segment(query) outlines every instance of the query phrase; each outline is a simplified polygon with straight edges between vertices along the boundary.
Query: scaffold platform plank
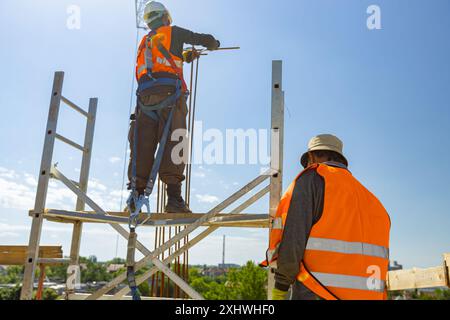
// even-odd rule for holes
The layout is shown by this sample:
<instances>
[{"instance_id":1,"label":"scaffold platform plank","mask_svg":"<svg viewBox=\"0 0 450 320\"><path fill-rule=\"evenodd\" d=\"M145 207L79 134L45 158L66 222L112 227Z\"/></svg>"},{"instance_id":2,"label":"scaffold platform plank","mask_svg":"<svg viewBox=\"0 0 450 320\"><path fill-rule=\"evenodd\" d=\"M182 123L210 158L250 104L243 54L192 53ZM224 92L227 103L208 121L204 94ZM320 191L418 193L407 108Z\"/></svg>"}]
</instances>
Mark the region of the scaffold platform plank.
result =
<instances>
[{"instance_id":1,"label":"scaffold platform plank","mask_svg":"<svg viewBox=\"0 0 450 320\"><path fill-rule=\"evenodd\" d=\"M89 294L81 293L72 293L74 294L69 294L67 298L69 300L86 300L89 296ZM132 297L127 295L120 298L121 299L117 299L112 295L104 295L100 297L99 296L98 300L132 300ZM175 298L159 297L153 297L141 296L141 300L190 300L188 299Z\"/></svg>"},{"instance_id":2,"label":"scaffold platform plank","mask_svg":"<svg viewBox=\"0 0 450 320\"><path fill-rule=\"evenodd\" d=\"M99 215L92 211L73 211L54 209L45 209L42 214L44 218L50 221L66 223L71 223L78 221L93 223L107 223L128 224L128 214L125 212L107 212L107 215ZM204 222L203 226L239 227L254 228L269 228L269 215L265 214L219 214L208 222ZM158 227L161 226L178 226L189 225L206 214L200 213L152 213L150 218L142 226ZM37 213L30 209L30 216ZM147 215L142 214L141 216L142 222Z\"/></svg>"},{"instance_id":3,"label":"scaffold platform plank","mask_svg":"<svg viewBox=\"0 0 450 320\"><path fill-rule=\"evenodd\" d=\"M23 265L26 261L28 246L16 245L2 245L0 248L0 265ZM63 257L62 246L44 246L39 246L39 252L38 257L48 259L58 259Z\"/></svg>"}]
</instances>

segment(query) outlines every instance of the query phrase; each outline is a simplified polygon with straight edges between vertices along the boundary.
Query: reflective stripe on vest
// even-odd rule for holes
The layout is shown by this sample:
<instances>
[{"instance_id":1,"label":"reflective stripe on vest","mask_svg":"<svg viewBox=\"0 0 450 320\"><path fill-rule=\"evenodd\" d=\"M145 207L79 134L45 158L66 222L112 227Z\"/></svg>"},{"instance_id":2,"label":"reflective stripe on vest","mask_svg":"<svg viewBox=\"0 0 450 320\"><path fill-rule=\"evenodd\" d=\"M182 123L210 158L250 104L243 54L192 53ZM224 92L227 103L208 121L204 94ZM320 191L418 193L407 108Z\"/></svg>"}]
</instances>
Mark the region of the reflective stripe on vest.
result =
<instances>
[{"instance_id":1,"label":"reflective stripe on vest","mask_svg":"<svg viewBox=\"0 0 450 320\"><path fill-rule=\"evenodd\" d=\"M156 59L157 63L165 65L169 67L171 67L171 65L169 61L165 58L163 58L157 57ZM174 61L175 64L178 68L182 68L183 66L182 62L180 61Z\"/></svg>"},{"instance_id":2,"label":"reflective stripe on vest","mask_svg":"<svg viewBox=\"0 0 450 320\"><path fill-rule=\"evenodd\" d=\"M326 273L312 272L312 275L323 285L327 287L331 287L362 290L378 292L383 292L385 288L385 281L379 279L356 276L343 275Z\"/></svg>"},{"instance_id":3,"label":"reflective stripe on vest","mask_svg":"<svg viewBox=\"0 0 450 320\"><path fill-rule=\"evenodd\" d=\"M151 44L151 40L154 34L150 33L147 36L146 41L146 45L144 53L145 61L145 65L141 66L147 70L147 74L150 75L151 75L153 66L152 55Z\"/></svg>"},{"instance_id":4,"label":"reflective stripe on vest","mask_svg":"<svg viewBox=\"0 0 450 320\"><path fill-rule=\"evenodd\" d=\"M140 74L145 70L147 69L147 62L146 64L139 67L138 70L138 74Z\"/></svg>"},{"instance_id":5,"label":"reflective stripe on vest","mask_svg":"<svg viewBox=\"0 0 450 320\"><path fill-rule=\"evenodd\" d=\"M268 250L267 253L267 258L269 259L267 259L269 262L272 261L273 258L277 250Z\"/></svg>"},{"instance_id":6,"label":"reflective stripe on vest","mask_svg":"<svg viewBox=\"0 0 450 320\"><path fill-rule=\"evenodd\" d=\"M385 247L361 242L351 242L339 240L320 238L310 237L307 243L306 250L314 250L327 251L348 254L357 254L382 258L387 259L389 258L389 249Z\"/></svg>"}]
</instances>

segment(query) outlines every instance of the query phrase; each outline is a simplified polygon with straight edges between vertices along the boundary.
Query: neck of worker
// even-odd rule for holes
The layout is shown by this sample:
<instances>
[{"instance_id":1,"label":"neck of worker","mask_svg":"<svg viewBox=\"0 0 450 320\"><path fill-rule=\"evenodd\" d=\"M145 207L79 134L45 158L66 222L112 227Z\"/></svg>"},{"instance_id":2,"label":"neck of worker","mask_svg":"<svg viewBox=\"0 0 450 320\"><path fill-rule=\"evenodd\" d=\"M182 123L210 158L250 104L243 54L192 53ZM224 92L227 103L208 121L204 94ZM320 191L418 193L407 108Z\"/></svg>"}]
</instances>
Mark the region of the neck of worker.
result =
<instances>
[{"instance_id":1,"label":"neck of worker","mask_svg":"<svg viewBox=\"0 0 450 320\"><path fill-rule=\"evenodd\" d=\"M333 161L326 161L321 163L329 166L341 168L349 170L348 169L348 167L344 164L339 162Z\"/></svg>"}]
</instances>

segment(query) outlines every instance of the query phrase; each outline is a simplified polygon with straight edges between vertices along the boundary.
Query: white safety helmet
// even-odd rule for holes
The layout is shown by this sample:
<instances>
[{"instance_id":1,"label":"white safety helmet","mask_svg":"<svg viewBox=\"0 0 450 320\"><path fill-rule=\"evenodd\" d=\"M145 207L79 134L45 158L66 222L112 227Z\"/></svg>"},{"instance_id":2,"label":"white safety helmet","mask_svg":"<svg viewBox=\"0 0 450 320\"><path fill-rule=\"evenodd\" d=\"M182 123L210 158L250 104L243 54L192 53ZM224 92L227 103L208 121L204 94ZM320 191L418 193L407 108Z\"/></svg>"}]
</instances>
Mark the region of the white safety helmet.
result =
<instances>
[{"instance_id":1,"label":"white safety helmet","mask_svg":"<svg viewBox=\"0 0 450 320\"><path fill-rule=\"evenodd\" d=\"M169 23L170 24L172 23L172 19L170 13L162 3L155 1L150 1L145 4L144 14L143 18L146 24L150 26L156 21L166 15Z\"/></svg>"}]
</instances>

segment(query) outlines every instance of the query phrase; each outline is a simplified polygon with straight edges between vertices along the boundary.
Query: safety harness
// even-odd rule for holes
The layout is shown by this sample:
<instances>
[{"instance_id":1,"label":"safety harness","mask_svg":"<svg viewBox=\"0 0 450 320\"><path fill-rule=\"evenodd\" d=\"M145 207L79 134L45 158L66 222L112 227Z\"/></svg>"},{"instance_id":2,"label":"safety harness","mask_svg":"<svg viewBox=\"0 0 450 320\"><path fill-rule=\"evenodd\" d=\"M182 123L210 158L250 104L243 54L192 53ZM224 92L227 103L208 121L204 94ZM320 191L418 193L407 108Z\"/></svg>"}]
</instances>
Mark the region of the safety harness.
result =
<instances>
[{"instance_id":1,"label":"safety harness","mask_svg":"<svg viewBox=\"0 0 450 320\"><path fill-rule=\"evenodd\" d=\"M127 248L127 278L133 300L140 300L140 296L135 277L135 250L137 239L136 229L140 224L144 224L151 217L150 210L149 198L153 190L162 159L169 134L175 108L180 97L184 94L186 99L188 95L186 84L183 79L182 69L178 68L167 49L160 43L157 43L157 47L176 72L178 77L177 79L169 78L152 78L152 51L149 49L152 44L152 37L156 35L156 31L152 31L147 35L146 44L145 57L148 76L150 80L140 83L137 89L137 103L136 114L142 112L147 116L158 122L162 119L162 109L171 108L165 124L157 153L143 194L139 194L136 185L137 132L138 127L136 122L134 126L134 131L132 164L131 192L127 202L128 209L130 213L129 222L130 231ZM140 101L140 95L145 90L160 86L170 86L175 88L175 92L159 103L151 106L145 105ZM140 221L139 216L144 206L147 209L146 217Z\"/></svg>"}]
</instances>

